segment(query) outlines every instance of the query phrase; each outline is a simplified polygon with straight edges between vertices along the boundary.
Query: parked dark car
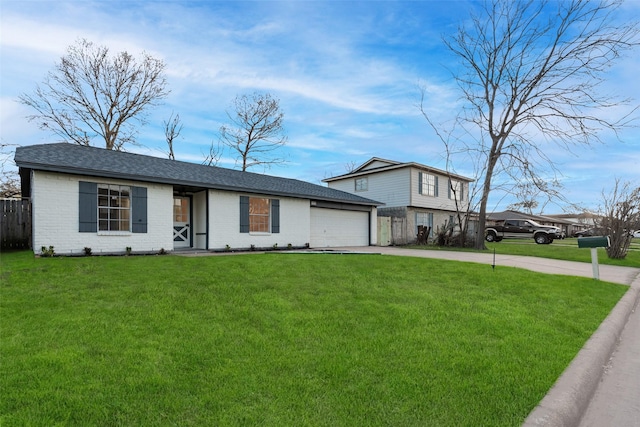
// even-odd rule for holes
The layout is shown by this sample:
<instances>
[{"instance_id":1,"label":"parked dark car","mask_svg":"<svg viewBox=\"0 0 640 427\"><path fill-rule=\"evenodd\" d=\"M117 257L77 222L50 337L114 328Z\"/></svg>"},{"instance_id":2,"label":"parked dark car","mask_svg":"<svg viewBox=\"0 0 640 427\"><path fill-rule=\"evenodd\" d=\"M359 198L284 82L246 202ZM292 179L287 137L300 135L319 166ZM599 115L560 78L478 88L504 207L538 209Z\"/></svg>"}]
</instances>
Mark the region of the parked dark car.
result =
<instances>
[{"instance_id":1,"label":"parked dark car","mask_svg":"<svg viewBox=\"0 0 640 427\"><path fill-rule=\"evenodd\" d=\"M562 232L558 227L541 225L530 219L508 219L496 221L494 225L487 226L485 230L485 240L489 242L499 242L505 238L533 238L537 244L548 244L552 243L554 239L562 238Z\"/></svg>"}]
</instances>

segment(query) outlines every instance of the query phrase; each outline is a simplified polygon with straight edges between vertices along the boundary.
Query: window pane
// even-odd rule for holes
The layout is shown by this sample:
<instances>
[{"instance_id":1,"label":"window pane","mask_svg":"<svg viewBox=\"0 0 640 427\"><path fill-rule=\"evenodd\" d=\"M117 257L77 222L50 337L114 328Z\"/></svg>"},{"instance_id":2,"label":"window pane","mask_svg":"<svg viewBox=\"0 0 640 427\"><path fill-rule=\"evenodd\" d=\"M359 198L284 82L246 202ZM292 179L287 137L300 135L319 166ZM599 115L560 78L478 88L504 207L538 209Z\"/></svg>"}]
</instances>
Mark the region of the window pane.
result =
<instances>
[{"instance_id":1,"label":"window pane","mask_svg":"<svg viewBox=\"0 0 640 427\"><path fill-rule=\"evenodd\" d=\"M180 208L181 210L180 221L185 223L188 222L188 206L189 200L185 198L181 200Z\"/></svg>"},{"instance_id":2,"label":"window pane","mask_svg":"<svg viewBox=\"0 0 640 427\"><path fill-rule=\"evenodd\" d=\"M357 178L355 181L355 190L358 191L367 191L368 189L368 178Z\"/></svg>"},{"instance_id":3,"label":"window pane","mask_svg":"<svg viewBox=\"0 0 640 427\"><path fill-rule=\"evenodd\" d=\"M435 196L435 176L427 173L423 173L422 188L422 194L431 196Z\"/></svg>"},{"instance_id":4,"label":"window pane","mask_svg":"<svg viewBox=\"0 0 640 427\"><path fill-rule=\"evenodd\" d=\"M249 232L270 232L270 200L265 198L250 198L249 203Z\"/></svg>"},{"instance_id":5,"label":"window pane","mask_svg":"<svg viewBox=\"0 0 640 427\"><path fill-rule=\"evenodd\" d=\"M269 231L268 222L269 217L259 216L255 216L251 218L250 227L250 231L253 232L267 232Z\"/></svg>"},{"instance_id":6,"label":"window pane","mask_svg":"<svg viewBox=\"0 0 640 427\"><path fill-rule=\"evenodd\" d=\"M109 200L107 196L98 196L98 206L108 206L109 202Z\"/></svg>"},{"instance_id":7,"label":"window pane","mask_svg":"<svg viewBox=\"0 0 640 427\"><path fill-rule=\"evenodd\" d=\"M98 229L101 231L130 231L130 211L131 203L129 186L109 185L98 185Z\"/></svg>"},{"instance_id":8,"label":"window pane","mask_svg":"<svg viewBox=\"0 0 640 427\"><path fill-rule=\"evenodd\" d=\"M174 198L173 209L174 222L183 222L185 223L189 221L188 212L189 200L185 198Z\"/></svg>"},{"instance_id":9,"label":"window pane","mask_svg":"<svg viewBox=\"0 0 640 427\"><path fill-rule=\"evenodd\" d=\"M111 193L109 197L109 206L112 207L116 207L120 206L120 201L119 197L116 193L112 192Z\"/></svg>"},{"instance_id":10,"label":"window pane","mask_svg":"<svg viewBox=\"0 0 640 427\"><path fill-rule=\"evenodd\" d=\"M264 215L269 213L269 200L262 198L250 198L250 204L249 208L250 214L260 214Z\"/></svg>"}]
</instances>

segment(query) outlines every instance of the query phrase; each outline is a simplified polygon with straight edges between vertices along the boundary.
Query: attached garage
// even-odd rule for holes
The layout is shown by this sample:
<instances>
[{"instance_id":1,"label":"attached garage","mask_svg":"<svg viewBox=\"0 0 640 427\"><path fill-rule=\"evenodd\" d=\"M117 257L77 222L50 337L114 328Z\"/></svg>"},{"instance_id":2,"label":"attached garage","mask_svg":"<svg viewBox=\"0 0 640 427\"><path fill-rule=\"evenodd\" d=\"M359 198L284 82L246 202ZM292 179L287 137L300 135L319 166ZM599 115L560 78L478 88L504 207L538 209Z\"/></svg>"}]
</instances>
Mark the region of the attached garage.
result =
<instances>
[{"instance_id":1,"label":"attached garage","mask_svg":"<svg viewBox=\"0 0 640 427\"><path fill-rule=\"evenodd\" d=\"M369 246L372 242L370 233L371 211L336 209L317 207L311 207L311 227L310 246L315 248L349 246Z\"/></svg>"}]
</instances>

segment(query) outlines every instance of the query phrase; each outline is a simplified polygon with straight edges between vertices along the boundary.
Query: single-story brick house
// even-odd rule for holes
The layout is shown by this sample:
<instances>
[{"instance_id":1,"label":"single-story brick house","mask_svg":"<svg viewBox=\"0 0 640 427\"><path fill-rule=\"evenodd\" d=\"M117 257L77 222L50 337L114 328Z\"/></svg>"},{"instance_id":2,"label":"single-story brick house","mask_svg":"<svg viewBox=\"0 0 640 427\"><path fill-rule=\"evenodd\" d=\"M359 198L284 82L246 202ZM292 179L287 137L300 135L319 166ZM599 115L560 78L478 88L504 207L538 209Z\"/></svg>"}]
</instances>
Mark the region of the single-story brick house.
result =
<instances>
[{"instance_id":1,"label":"single-story brick house","mask_svg":"<svg viewBox=\"0 0 640 427\"><path fill-rule=\"evenodd\" d=\"M85 246L95 253L124 253L128 247L133 253L167 251L184 248L212 250L282 247L327 247L375 245L377 208L381 203L360 196L299 180L196 164L130 153L64 143L18 147L14 158L20 172L23 197L30 197L32 204L32 235L34 252L39 253L41 248L52 246L57 254L83 253Z\"/></svg>"}]
</instances>

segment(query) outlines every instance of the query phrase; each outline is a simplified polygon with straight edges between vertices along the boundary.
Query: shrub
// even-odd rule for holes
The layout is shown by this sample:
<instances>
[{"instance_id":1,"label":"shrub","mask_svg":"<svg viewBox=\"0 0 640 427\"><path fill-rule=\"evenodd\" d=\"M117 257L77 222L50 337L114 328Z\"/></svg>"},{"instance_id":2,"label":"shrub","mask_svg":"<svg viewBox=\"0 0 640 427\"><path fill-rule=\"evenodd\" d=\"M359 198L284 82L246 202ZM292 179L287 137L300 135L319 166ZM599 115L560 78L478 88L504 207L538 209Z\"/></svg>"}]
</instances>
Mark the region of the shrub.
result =
<instances>
[{"instance_id":1,"label":"shrub","mask_svg":"<svg viewBox=\"0 0 640 427\"><path fill-rule=\"evenodd\" d=\"M50 246L47 248L46 246L42 246L40 255L43 257L53 257L55 254L54 246Z\"/></svg>"}]
</instances>

